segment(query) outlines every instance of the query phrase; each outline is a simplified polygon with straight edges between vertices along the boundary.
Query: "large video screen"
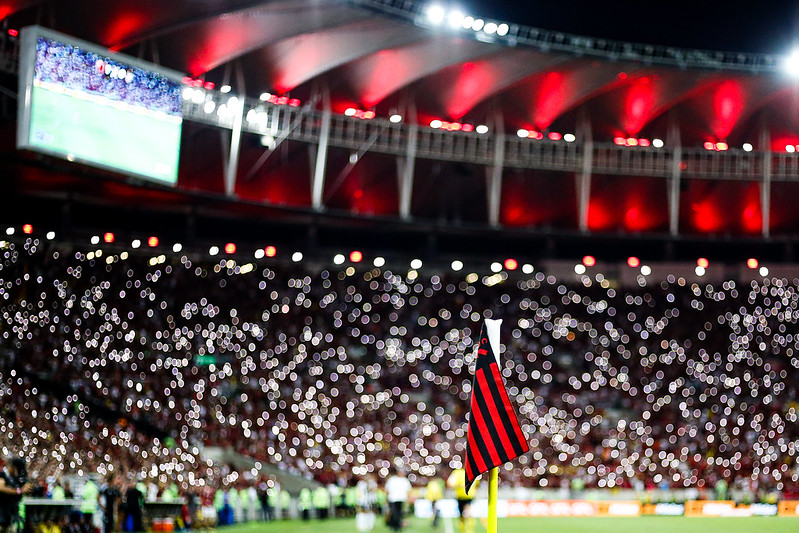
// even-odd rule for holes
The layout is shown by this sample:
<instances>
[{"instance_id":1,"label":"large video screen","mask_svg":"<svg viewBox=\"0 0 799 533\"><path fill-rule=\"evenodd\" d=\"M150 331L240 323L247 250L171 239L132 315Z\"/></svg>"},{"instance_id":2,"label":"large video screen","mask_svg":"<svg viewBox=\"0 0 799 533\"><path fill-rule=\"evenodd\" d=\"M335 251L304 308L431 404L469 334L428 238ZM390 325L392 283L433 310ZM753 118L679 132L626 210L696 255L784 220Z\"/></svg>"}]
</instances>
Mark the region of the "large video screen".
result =
<instances>
[{"instance_id":1,"label":"large video screen","mask_svg":"<svg viewBox=\"0 0 799 533\"><path fill-rule=\"evenodd\" d=\"M32 25L21 31L18 146L80 162L146 178L173 186L177 180L182 121L180 74Z\"/></svg>"}]
</instances>

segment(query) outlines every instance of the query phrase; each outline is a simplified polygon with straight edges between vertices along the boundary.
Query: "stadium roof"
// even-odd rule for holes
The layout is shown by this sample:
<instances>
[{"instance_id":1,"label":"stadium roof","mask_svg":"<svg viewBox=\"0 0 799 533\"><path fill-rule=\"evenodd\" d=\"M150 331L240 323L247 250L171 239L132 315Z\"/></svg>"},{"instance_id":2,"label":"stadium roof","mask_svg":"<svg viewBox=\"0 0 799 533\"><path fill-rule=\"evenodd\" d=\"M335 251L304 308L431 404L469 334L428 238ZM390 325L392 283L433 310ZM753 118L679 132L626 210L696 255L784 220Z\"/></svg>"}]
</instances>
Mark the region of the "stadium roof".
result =
<instances>
[{"instance_id":1,"label":"stadium roof","mask_svg":"<svg viewBox=\"0 0 799 533\"><path fill-rule=\"evenodd\" d=\"M783 114L784 109L796 109L795 81L782 74L779 58L762 54L722 53L623 43L534 29L512 24L496 29L503 21L473 22L479 31L463 28L464 15L442 9L441 20L430 14L430 5L416 2L288 0L279 1L193 0L118 2L99 1L65 2L14 0L3 4L11 28L39 22L88 41L153 60L194 77L202 77L256 96L265 90L307 99L323 85L330 88L334 110L353 106L386 114L413 100L422 123L432 118L485 122L500 108L510 131L521 128L574 130L581 113L590 117L599 136L638 136L650 131L665 136L662 118L671 112L683 129L683 144L722 140L738 144L752 140L752 133L761 117L774 113L772 131L778 135L794 135L795 113Z\"/></svg>"},{"instance_id":2,"label":"stadium roof","mask_svg":"<svg viewBox=\"0 0 799 533\"><path fill-rule=\"evenodd\" d=\"M507 238L524 248L531 230L546 241L547 254L560 255L550 238L563 242L563 235L654 236L660 255L674 252L662 242L675 237L788 239L775 255L791 259L790 240L799 230L799 215L794 207L799 191L796 159L784 149L799 146L799 93L796 80L785 73L785 57L764 54L730 53L621 42L543 30L444 9L431 12L433 3L384 0L323 1L145 0L135 2L11 0L1 4L7 31L36 23L159 64L215 84L256 100L265 92L298 98L308 110L283 115L293 121L274 151L265 150L260 135L245 132L235 191L236 205L222 207L213 199L224 196L225 147L220 145L218 124L201 120L184 126L179 185L185 191L211 195L212 199L112 184L97 188L74 177L60 181L28 170L14 187L17 195L67 195L72 202L145 204L186 211L212 204L219 211L264 219L291 218L304 227L325 223L367 225L373 220L376 243L388 220L398 222L404 239L430 238L429 225L408 226L421 221L456 229L466 242L482 231L504 228ZM413 190L404 215L397 180L403 173L398 151L375 142L394 113L425 128L436 121L488 126L492 134L506 132L506 149L520 147L518 163L507 153L493 216L487 176L496 153L494 136L473 136L476 155L460 158L419 153ZM311 201L317 129L304 137L303 127L317 128L327 96L333 114L342 118L348 109L368 110L383 120L356 141L331 143L320 207ZM578 142L535 149L515 145L517 130L560 140L573 133ZM664 151L624 151L613 145L664 140ZM588 189L580 185L580 172L587 162L593 172ZM595 143L593 161L585 156L586 140ZM471 151L472 138L456 137ZM713 151L729 148L729 154L715 158ZM344 137L350 126L339 121Z\"/></svg>"}]
</instances>

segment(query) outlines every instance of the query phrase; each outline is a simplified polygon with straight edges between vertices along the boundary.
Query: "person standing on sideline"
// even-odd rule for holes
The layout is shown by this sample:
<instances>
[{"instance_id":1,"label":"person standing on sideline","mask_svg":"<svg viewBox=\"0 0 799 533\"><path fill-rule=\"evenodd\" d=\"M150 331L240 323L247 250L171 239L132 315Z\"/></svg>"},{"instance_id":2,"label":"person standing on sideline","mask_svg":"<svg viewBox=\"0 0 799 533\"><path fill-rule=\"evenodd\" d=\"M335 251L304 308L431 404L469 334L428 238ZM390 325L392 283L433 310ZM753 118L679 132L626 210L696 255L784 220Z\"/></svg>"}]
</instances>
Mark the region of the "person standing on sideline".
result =
<instances>
[{"instance_id":1,"label":"person standing on sideline","mask_svg":"<svg viewBox=\"0 0 799 533\"><path fill-rule=\"evenodd\" d=\"M118 485L116 478L113 474L109 474L106 480L106 486L100 492L100 507L103 512L103 529L104 533L113 533L116 529L116 514L118 503L121 497L121 491Z\"/></svg>"},{"instance_id":2,"label":"person standing on sideline","mask_svg":"<svg viewBox=\"0 0 799 533\"><path fill-rule=\"evenodd\" d=\"M431 504L433 516L433 520L432 525L434 528L438 526L440 515L440 511L438 505L438 501L443 498L444 484L442 480L438 478L431 478L428 483L426 489L426 498Z\"/></svg>"},{"instance_id":3,"label":"person standing on sideline","mask_svg":"<svg viewBox=\"0 0 799 533\"><path fill-rule=\"evenodd\" d=\"M395 467L392 467L390 475L385 484L385 489L389 506L389 516L388 525L394 532L398 532L402 529L403 508L408 499L409 494L412 489L411 484L405 476L403 472Z\"/></svg>"},{"instance_id":4,"label":"person standing on sideline","mask_svg":"<svg viewBox=\"0 0 799 533\"><path fill-rule=\"evenodd\" d=\"M458 504L458 508L460 517L459 520L461 533L474 533L474 520L471 515L471 504L476 494L480 482L480 478L475 480L468 493L466 491L466 474L465 469L462 468L453 470L447 481L448 487L454 490Z\"/></svg>"}]
</instances>

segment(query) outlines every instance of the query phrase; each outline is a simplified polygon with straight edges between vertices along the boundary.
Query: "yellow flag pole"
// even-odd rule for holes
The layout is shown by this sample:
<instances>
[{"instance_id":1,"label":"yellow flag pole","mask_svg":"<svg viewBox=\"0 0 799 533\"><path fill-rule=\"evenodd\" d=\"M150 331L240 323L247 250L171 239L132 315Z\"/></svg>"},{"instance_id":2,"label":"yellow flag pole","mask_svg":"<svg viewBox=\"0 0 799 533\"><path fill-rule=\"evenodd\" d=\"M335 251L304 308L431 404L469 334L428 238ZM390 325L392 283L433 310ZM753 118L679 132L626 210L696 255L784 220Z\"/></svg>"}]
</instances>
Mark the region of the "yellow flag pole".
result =
<instances>
[{"instance_id":1,"label":"yellow flag pole","mask_svg":"<svg viewBox=\"0 0 799 533\"><path fill-rule=\"evenodd\" d=\"M494 468L490 469L489 474L488 497L488 516L487 533L497 533L497 502L498 480L498 468Z\"/></svg>"}]
</instances>

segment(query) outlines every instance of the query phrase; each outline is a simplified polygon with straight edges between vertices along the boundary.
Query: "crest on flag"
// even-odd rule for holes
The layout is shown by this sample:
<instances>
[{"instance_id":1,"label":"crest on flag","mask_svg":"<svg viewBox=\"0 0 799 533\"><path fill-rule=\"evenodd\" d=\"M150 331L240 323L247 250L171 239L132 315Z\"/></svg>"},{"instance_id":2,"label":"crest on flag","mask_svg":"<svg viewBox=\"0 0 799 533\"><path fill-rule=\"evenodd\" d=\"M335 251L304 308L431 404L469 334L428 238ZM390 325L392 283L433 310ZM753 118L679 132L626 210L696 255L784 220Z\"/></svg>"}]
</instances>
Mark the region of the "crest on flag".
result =
<instances>
[{"instance_id":1,"label":"crest on flag","mask_svg":"<svg viewBox=\"0 0 799 533\"><path fill-rule=\"evenodd\" d=\"M472 392L465 459L466 485L467 492L478 476L529 451L529 445L506 391L499 364L499 331L501 320L487 320L482 327L477 352Z\"/></svg>"}]
</instances>

